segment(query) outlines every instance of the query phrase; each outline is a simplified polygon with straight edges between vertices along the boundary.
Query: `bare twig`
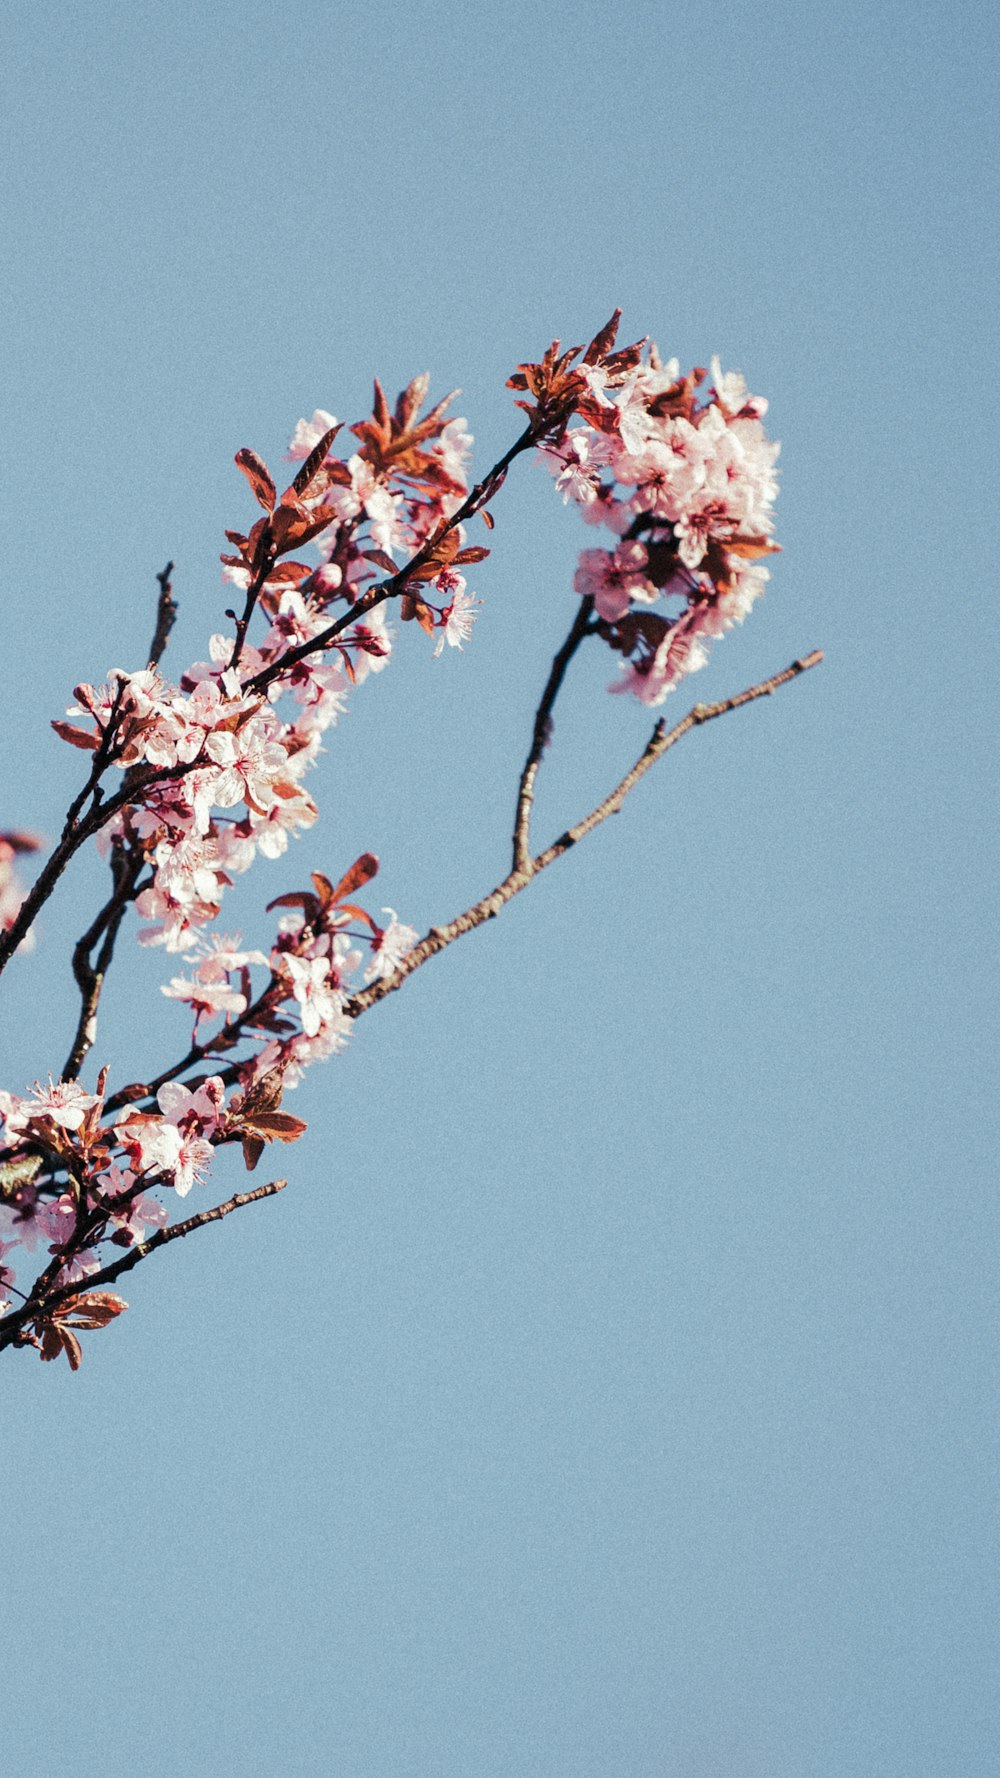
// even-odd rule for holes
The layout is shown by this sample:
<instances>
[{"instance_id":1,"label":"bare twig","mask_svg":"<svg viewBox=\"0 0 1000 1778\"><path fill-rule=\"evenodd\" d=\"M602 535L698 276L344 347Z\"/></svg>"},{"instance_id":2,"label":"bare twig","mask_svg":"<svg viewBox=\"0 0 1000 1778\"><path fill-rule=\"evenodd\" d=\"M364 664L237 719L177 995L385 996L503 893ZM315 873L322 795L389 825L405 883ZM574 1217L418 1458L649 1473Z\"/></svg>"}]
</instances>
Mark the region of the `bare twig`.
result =
<instances>
[{"instance_id":1,"label":"bare twig","mask_svg":"<svg viewBox=\"0 0 1000 1778\"><path fill-rule=\"evenodd\" d=\"M547 683L535 715L532 738L527 759L520 778L514 827L512 868L515 872L525 869L530 861L530 825L536 779L543 752L550 738L553 709L571 660L588 632L594 607L593 597L583 598L566 639L554 658Z\"/></svg>"},{"instance_id":2,"label":"bare twig","mask_svg":"<svg viewBox=\"0 0 1000 1778\"><path fill-rule=\"evenodd\" d=\"M227 611L227 615L233 616L236 624L236 635L233 651L228 664L231 670L237 667L242 654L250 622L259 597L274 566L276 555L269 526L260 541L260 564L247 589L243 613L238 617L233 613Z\"/></svg>"},{"instance_id":3,"label":"bare twig","mask_svg":"<svg viewBox=\"0 0 1000 1778\"><path fill-rule=\"evenodd\" d=\"M31 1336L26 1330L35 1322L43 1319L62 1303L73 1297L85 1298L87 1293L112 1282L168 1243L186 1236L198 1228L220 1220L244 1206L276 1194L285 1188L287 1181L282 1179L260 1186L249 1192L236 1194L224 1203L202 1211L180 1223L159 1230L148 1240L138 1243L120 1258L87 1277L50 1292L40 1302L32 1298L22 1307L9 1313L0 1323L0 1350L12 1344L29 1344Z\"/></svg>"},{"instance_id":4,"label":"bare twig","mask_svg":"<svg viewBox=\"0 0 1000 1778\"><path fill-rule=\"evenodd\" d=\"M127 850L119 840L113 846L111 861L113 892L88 929L81 937L74 948L72 964L74 976L81 993L81 1007L73 1043L62 1070L61 1079L77 1078L81 1064L95 1041L97 1010L105 978L111 963L117 936L129 905L133 899L144 862L142 852L137 848ZM95 964L91 959L94 946L104 938Z\"/></svg>"},{"instance_id":5,"label":"bare twig","mask_svg":"<svg viewBox=\"0 0 1000 1778\"><path fill-rule=\"evenodd\" d=\"M147 665L153 669L158 666L165 651L176 617L178 608L172 594L172 575L175 564L171 560L156 577L160 590L157 605L156 622Z\"/></svg>"},{"instance_id":6,"label":"bare twig","mask_svg":"<svg viewBox=\"0 0 1000 1778\"><path fill-rule=\"evenodd\" d=\"M366 987L348 1001L345 1010L352 1019L361 1016L389 994L397 990L415 970L467 932L495 917L505 905L540 873L618 810L649 768L691 730L767 695L822 662L822 651L816 650L768 679L714 705L696 704L680 722L668 731L662 720L658 721L643 753L614 789L598 806L538 855L512 871L492 891L446 925L433 927L404 957L394 972Z\"/></svg>"}]
</instances>

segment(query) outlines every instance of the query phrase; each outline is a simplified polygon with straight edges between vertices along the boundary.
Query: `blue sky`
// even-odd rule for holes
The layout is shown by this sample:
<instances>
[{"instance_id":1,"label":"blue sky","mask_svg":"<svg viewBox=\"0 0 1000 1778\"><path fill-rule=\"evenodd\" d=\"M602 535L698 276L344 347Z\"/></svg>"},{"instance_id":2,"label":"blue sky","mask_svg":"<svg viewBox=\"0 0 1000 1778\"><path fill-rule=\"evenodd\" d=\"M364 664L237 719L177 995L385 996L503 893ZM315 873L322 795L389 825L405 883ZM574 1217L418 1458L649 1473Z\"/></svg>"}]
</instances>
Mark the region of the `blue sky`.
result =
<instances>
[{"instance_id":1,"label":"blue sky","mask_svg":"<svg viewBox=\"0 0 1000 1778\"><path fill-rule=\"evenodd\" d=\"M41 3L5 24L4 572L2 824L56 833L79 767L48 727L79 680L145 661L158 568L173 557L181 611L168 666L199 657L225 603L217 552L248 506L232 453L250 444L276 465L300 414L363 415L374 372L392 389L425 367L439 392L458 384L483 468L514 436L507 374L554 336L585 340L620 303L627 338L648 332L688 364L717 351L767 397L783 448L778 560L765 604L715 651L694 695L718 698L822 646L819 672L684 742L606 828L362 1023L346 1056L313 1073L293 1102L311 1129L287 1160L293 1188L134 1273L127 1317L91 1341L78 1377L8 1354L4 1370L5 1609L12 1651L1 1730L5 1763L27 1778L87 1765L106 1778L333 1774L364 1778L987 1778L998 1758L996 1677L995 552L995 15L984 7L642 4L553 6L58 6ZM504 489L473 643L442 661L408 633L389 672L360 692L314 781L322 822L240 902L245 937L260 943L269 897L374 849L385 899L420 929L461 909L504 872L515 786L539 686L572 612L575 551L591 540L530 463ZM88 860L45 913L39 950L3 977L2 1084L18 1092L66 1052L69 947L101 893L101 868ZM594 660L570 688L538 802L542 837L591 806L643 747L649 716L604 693L608 663ZM164 959L122 943L100 1053L123 1073L175 1052L184 1015L158 994Z\"/></svg>"}]
</instances>

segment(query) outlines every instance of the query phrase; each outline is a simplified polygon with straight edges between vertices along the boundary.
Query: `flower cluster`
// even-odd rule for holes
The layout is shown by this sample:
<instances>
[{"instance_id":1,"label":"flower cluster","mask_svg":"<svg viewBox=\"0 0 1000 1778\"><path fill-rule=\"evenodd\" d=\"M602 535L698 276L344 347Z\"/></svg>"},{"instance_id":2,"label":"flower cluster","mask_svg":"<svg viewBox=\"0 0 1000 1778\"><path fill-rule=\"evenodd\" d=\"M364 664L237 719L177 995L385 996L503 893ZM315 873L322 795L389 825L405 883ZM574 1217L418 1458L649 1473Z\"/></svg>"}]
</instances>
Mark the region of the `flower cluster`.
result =
<instances>
[{"instance_id":1,"label":"flower cluster","mask_svg":"<svg viewBox=\"0 0 1000 1778\"><path fill-rule=\"evenodd\" d=\"M266 466L250 450L236 458L267 515L248 534L227 533L234 550L223 555L225 577L248 594L248 616L258 607L267 625L255 644L246 640L246 625L209 639L209 660L194 663L173 686L153 668L130 674L116 669L105 686L79 685L69 718L90 717L93 728L57 721L57 732L78 747L95 751L102 745L137 786L136 800L104 827L103 842L139 847L153 869L135 904L148 923L140 941L184 952L219 914L225 889L260 854L273 859L318 818L316 805L301 781L321 751L322 737L343 712L349 690L386 666L393 646L384 608L366 596L379 569L393 576L422 552L400 614L439 636L436 652L467 640L476 608L460 569L488 552L465 547L461 525L438 537L468 493L464 464L472 441L463 421L444 419L445 400L420 419L428 378L414 379L391 411L377 382L373 417L352 428L361 445L345 462L331 453L340 425L324 409L297 424L288 457L303 464L280 503ZM321 557L318 565L289 558L288 551L312 542Z\"/></svg>"},{"instance_id":2,"label":"flower cluster","mask_svg":"<svg viewBox=\"0 0 1000 1778\"><path fill-rule=\"evenodd\" d=\"M171 1080L158 1089L158 1114L122 1110L115 1123L103 1123L106 1071L102 1073L96 1093L87 1093L76 1080L51 1082L22 1097L0 1092L3 1157L0 1167L4 1188L0 1206L0 1259L20 1247L33 1254L41 1242L48 1253L52 1288L57 1290L89 1278L102 1264L98 1249L104 1241L127 1248L169 1220L166 1207L147 1187L171 1185L181 1197L203 1176L217 1140L233 1139L224 1105L224 1086L220 1077L210 1078L195 1092ZM10 1308L15 1272L6 1262L0 1269L2 1309Z\"/></svg>"},{"instance_id":3,"label":"flower cluster","mask_svg":"<svg viewBox=\"0 0 1000 1778\"><path fill-rule=\"evenodd\" d=\"M662 363L654 348L626 374L610 376L603 365L577 367L586 388L574 407L579 421L541 449L565 501L575 501L586 523L607 526L619 539L613 548L584 549L575 576L575 590L592 600L603 638L622 656L623 675L610 689L631 692L649 705L659 705L683 677L706 664L708 643L745 618L769 577L760 560L778 548L772 540L778 445L768 439L761 422L768 403L749 394L742 375L724 372L714 357L707 399L698 394L708 373L700 368L682 377L677 359Z\"/></svg>"},{"instance_id":4,"label":"flower cluster","mask_svg":"<svg viewBox=\"0 0 1000 1778\"><path fill-rule=\"evenodd\" d=\"M337 885L315 872L312 891L279 896L280 930L269 959L226 936L205 942L192 979L176 978L162 992L190 1003L196 1015L193 1059L224 1054L242 1043L259 1046L225 1071L184 1083L169 1077L156 1088L139 1088L141 1098L155 1101L156 1111L127 1102L110 1123L105 1120L105 1070L94 1094L72 1079L49 1083L22 1097L0 1091L0 1313L9 1309L15 1273L6 1258L18 1246L33 1254L41 1241L51 1257L53 1289L83 1280L100 1268L102 1242L128 1247L167 1222L167 1211L151 1188L170 1188L180 1199L205 1180L216 1147L239 1140L248 1165L254 1166L267 1141L294 1141L307 1126L279 1108L283 1086L295 1086L306 1066L341 1049L350 1026L347 996L368 955L361 979L369 983L394 970L418 937L390 911L384 926L351 899L377 873L377 859L365 853ZM266 967L269 980L255 999L250 996L250 967ZM198 1026L223 1013L225 1024L198 1043Z\"/></svg>"}]
</instances>

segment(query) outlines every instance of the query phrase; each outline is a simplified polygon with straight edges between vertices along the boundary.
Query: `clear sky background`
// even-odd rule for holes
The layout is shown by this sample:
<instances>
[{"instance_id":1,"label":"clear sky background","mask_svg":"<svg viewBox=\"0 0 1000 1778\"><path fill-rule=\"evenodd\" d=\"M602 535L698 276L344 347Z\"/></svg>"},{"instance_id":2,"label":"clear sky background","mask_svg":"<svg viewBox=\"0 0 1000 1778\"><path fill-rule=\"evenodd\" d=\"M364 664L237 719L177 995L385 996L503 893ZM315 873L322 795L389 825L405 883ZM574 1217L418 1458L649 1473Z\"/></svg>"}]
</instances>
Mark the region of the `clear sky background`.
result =
<instances>
[{"instance_id":1,"label":"clear sky background","mask_svg":"<svg viewBox=\"0 0 1000 1778\"><path fill-rule=\"evenodd\" d=\"M173 557L181 612L167 667L198 657L226 602L216 555L251 508L232 453L249 444L277 465L295 421L318 405L361 418L375 371L391 389L427 367L439 392L458 383L484 468L515 435L507 373L555 335L583 341L621 304L626 338L649 332L687 364L718 352L772 402L768 425L783 442L779 558L765 604L716 650L692 695L719 698L821 645L826 664L774 698L693 736L647 779L618 819L360 1024L348 1054L313 1073L292 1102L311 1130L279 1160L293 1188L153 1260L128 1280L129 1315L88 1342L80 1375L9 1353L1 1366L4 1621L0 1767L21 1777L178 1778L991 1778L998 1768L996 1501L996 494L995 11L984 5L454 4L53 5L41 0L3 25L4 392L1 822L56 834L81 764L50 732L76 681L146 661L158 568ZM546 664L572 613L575 551L593 541L534 465L520 464L503 495L473 643L439 661L408 631L389 672L360 691L312 784L324 816L285 861L256 868L238 912L246 939L267 944L267 899L375 849L382 897L420 929L463 908L504 872L517 773ZM67 948L96 907L104 871L87 861L45 912L39 949L4 977L0 1079L16 1092L60 1063L71 1023ZM644 745L649 714L604 693L610 661L594 654L568 693L539 799L542 839L597 801ZM123 941L96 1056L128 1078L177 1054L186 1014L157 993L170 961Z\"/></svg>"}]
</instances>

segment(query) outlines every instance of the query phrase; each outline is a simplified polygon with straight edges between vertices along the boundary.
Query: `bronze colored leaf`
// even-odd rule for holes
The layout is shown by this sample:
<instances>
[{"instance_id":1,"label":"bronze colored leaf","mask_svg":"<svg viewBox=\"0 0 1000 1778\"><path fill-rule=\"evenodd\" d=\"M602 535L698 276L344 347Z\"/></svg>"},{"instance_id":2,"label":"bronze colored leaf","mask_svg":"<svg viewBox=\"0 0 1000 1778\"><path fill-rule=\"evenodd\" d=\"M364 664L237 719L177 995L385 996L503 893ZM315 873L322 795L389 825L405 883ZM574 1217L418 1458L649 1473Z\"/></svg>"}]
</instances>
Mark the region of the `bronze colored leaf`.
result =
<instances>
[{"instance_id":1,"label":"bronze colored leaf","mask_svg":"<svg viewBox=\"0 0 1000 1778\"><path fill-rule=\"evenodd\" d=\"M608 323L596 334L584 352L583 362L589 365L597 363L607 355L614 346L621 317L621 309L617 307Z\"/></svg>"},{"instance_id":2,"label":"bronze colored leaf","mask_svg":"<svg viewBox=\"0 0 1000 1778\"><path fill-rule=\"evenodd\" d=\"M275 485L263 461L249 447L236 452L235 461L237 466L246 477L257 500L267 512L272 512L277 498Z\"/></svg>"},{"instance_id":3,"label":"bronze colored leaf","mask_svg":"<svg viewBox=\"0 0 1000 1778\"><path fill-rule=\"evenodd\" d=\"M365 549L361 553L364 558L380 568L390 576L395 576L398 571L397 565L387 553L379 549Z\"/></svg>"},{"instance_id":4,"label":"bronze colored leaf","mask_svg":"<svg viewBox=\"0 0 1000 1778\"><path fill-rule=\"evenodd\" d=\"M242 1148L246 1170L253 1171L256 1167L265 1149L265 1142L256 1136L248 1133L242 1137Z\"/></svg>"},{"instance_id":5,"label":"bronze colored leaf","mask_svg":"<svg viewBox=\"0 0 1000 1778\"><path fill-rule=\"evenodd\" d=\"M54 1312L55 1317L78 1329L92 1329L102 1327L127 1309L128 1304L114 1293L93 1291L77 1295L58 1306Z\"/></svg>"},{"instance_id":6,"label":"bronze colored leaf","mask_svg":"<svg viewBox=\"0 0 1000 1778\"><path fill-rule=\"evenodd\" d=\"M374 854L366 852L359 857L331 891L330 900L337 904L354 894L356 890L375 877L379 868L379 860Z\"/></svg>"},{"instance_id":7,"label":"bronze colored leaf","mask_svg":"<svg viewBox=\"0 0 1000 1778\"><path fill-rule=\"evenodd\" d=\"M297 1141L308 1127L305 1121L289 1113L278 1110L254 1113L252 1119L248 1118L245 1123L245 1128L250 1135L260 1137L264 1143L276 1140L286 1143Z\"/></svg>"},{"instance_id":8,"label":"bronze colored leaf","mask_svg":"<svg viewBox=\"0 0 1000 1778\"><path fill-rule=\"evenodd\" d=\"M78 748L85 750L95 750L98 745L98 738L95 734L82 729L76 725L60 720L53 720L51 725L57 734L63 739Z\"/></svg>"},{"instance_id":9,"label":"bronze colored leaf","mask_svg":"<svg viewBox=\"0 0 1000 1778\"><path fill-rule=\"evenodd\" d=\"M339 424L326 432L303 463L291 484L292 490L298 495L304 495L322 467L330 448L340 428Z\"/></svg>"}]
</instances>

